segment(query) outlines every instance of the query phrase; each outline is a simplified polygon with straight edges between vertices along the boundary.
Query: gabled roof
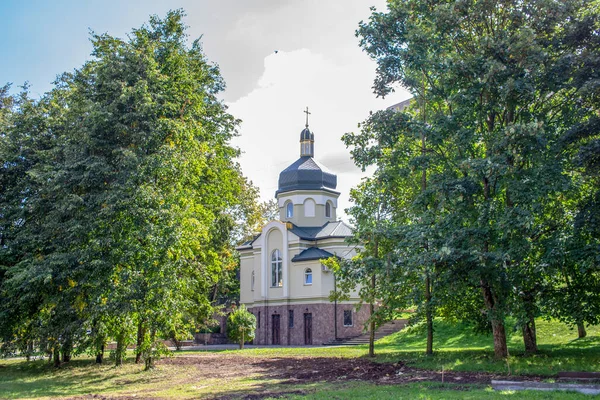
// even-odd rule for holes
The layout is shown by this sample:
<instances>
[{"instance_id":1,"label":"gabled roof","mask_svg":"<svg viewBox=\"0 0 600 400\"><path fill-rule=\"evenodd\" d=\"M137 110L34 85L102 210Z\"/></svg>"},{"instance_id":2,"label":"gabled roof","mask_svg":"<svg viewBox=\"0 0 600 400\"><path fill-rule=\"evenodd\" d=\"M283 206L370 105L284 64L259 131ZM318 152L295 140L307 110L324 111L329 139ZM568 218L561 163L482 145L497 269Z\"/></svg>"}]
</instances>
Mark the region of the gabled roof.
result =
<instances>
[{"instance_id":1,"label":"gabled roof","mask_svg":"<svg viewBox=\"0 0 600 400\"><path fill-rule=\"evenodd\" d=\"M343 238L353 236L353 228L341 221L336 221L334 222L329 222L320 227L299 227L293 224L290 231L302 239L307 240L312 240L330 238Z\"/></svg>"},{"instance_id":2,"label":"gabled roof","mask_svg":"<svg viewBox=\"0 0 600 400\"><path fill-rule=\"evenodd\" d=\"M251 249L253 248L252 245L260 236L260 234L257 234L251 239L247 241L236 247L236 250L240 250Z\"/></svg>"},{"instance_id":3,"label":"gabled roof","mask_svg":"<svg viewBox=\"0 0 600 400\"><path fill-rule=\"evenodd\" d=\"M333 256L333 254L325 250L321 249L317 247L311 247L304 250L292 258L292 262L308 261L313 260L325 259Z\"/></svg>"},{"instance_id":4,"label":"gabled roof","mask_svg":"<svg viewBox=\"0 0 600 400\"><path fill-rule=\"evenodd\" d=\"M332 238L345 238L353 235L353 228L342 221L336 221L334 222L329 222L319 227L299 227L291 223L292 228L287 230L293 233L301 239L311 241ZM248 250L253 248L253 243L260 237L260 233L252 239L241 244L240 246L236 247L236 250Z\"/></svg>"}]
</instances>

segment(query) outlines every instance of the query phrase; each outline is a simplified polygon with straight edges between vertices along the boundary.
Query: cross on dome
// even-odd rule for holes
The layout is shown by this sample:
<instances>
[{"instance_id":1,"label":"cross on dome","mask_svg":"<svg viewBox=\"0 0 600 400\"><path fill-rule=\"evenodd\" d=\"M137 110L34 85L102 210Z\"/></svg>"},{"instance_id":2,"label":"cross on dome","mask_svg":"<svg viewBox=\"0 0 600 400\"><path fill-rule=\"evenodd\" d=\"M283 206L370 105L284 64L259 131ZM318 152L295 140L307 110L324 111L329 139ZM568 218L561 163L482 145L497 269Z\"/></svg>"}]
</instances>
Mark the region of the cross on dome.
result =
<instances>
[{"instance_id":1,"label":"cross on dome","mask_svg":"<svg viewBox=\"0 0 600 400\"><path fill-rule=\"evenodd\" d=\"M306 109L304 112L306 115L306 122L305 127L308 128L309 124L308 119L309 121L309 116L311 113L310 114L309 110L307 106Z\"/></svg>"}]
</instances>

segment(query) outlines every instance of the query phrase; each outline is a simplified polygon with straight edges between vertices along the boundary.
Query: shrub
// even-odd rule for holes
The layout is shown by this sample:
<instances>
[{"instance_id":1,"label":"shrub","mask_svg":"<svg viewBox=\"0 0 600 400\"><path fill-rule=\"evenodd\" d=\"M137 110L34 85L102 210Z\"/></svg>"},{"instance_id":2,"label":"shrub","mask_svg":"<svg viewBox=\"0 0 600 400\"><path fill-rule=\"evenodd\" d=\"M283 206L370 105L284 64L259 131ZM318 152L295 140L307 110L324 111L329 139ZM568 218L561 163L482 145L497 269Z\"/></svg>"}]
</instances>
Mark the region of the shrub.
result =
<instances>
[{"instance_id":1,"label":"shrub","mask_svg":"<svg viewBox=\"0 0 600 400\"><path fill-rule=\"evenodd\" d=\"M235 310L228 316L227 323L227 335L230 340L238 342L240 346L243 350L244 342L253 340L255 335L256 325L256 317L246 309L245 305L242 305Z\"/></svg>"}]
</instances>

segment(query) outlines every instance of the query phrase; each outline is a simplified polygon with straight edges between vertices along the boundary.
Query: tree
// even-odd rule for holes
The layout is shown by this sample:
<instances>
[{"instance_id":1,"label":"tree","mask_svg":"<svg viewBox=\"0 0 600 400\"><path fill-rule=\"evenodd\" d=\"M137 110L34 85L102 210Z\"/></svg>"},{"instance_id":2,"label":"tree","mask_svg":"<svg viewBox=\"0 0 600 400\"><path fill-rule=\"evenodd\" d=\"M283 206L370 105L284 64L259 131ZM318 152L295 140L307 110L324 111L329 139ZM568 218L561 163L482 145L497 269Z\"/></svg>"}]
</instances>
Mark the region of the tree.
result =
<instances>
[{"instance_id":1,"label":"tree","mask_svg":"<svg viewBox=\"0 0 600 400\"><path fill-rule=\"evenodd\" d=\"M227 280L235 261L230 238L236 224L236 215L245 216L253 199L240 200L248 185L235 160L239 152L229 144L239 122L226 112L226 106L215 96L224 86L217 67L207 62L198 39L188 46L183 10L170 11L164 19L153 16L148 24L133 31L127 41L105 34L92 36L93 58L73 73L60 76L54 89L39 101L24 102L6 129L11 159L28 166L24 173L5 162L2 177L19 172L14 196L7 200L19 226L7 247L11 252L10 267L0 290L11 302L0 306L0 321L8 342L22 336L21 332L37 332L38 338L48 338L54 351L68 360L72 347L83 352L89 345L101 360L104 343L110 337L117 341L116 364L121 364L123 353L138 331L137 344L148 370L157 356L166 353L159 339L191 327L213 315L216 304L212 289L222 280ZM27 140L35 144L25 156L21 153Z\"/></svg>"},{"instance_id":2,"label":"tree","mask_svg":"<svg viewBox=\"0 0 600 400\"><path fill-rule=\"evenodd\" d=\"M256 324L256 317L246 309L245 305L242 305L229 314L227 321L227 334L229 339L239 343L240 349L243 349L244 343L253 340L255 336Z\"/></svg>"},{"instance_id":3,"label":"tree","mask_svg":"<svg viewBox=\"0 0 600 400\"><path fill-rule=\"evenodd\" d=\"M437 160L438 169L429 172L427 194L436 198L437 209L444 210L435 221L436 237L444 238L438 253L450 276L460 277L466 286L480 292L493 333L495 357L502 358L508 355L504 322L516 287L518 292L530 291L523 283L532 277L535 269L530 268L532 249L545 220L536 217L544 212L545 199L563 191L568 186L555 145L569 123L565 115L573 115L578 106L569 83L577 49L560 45L563 35L573 22L581 19L580 11L587 5L582 1L553 2L487 1L410 1L388 3L388 13L374 12L367 23L361 23L357 34L361 39L361 46L378 64L374 90L379 95L388 95L396 84L401 84L415 95L415 103L427 105L428 152ZM534 334L532 313L528 311L524 335ZM521 302L537 299L527 294ZM525 343L535 343L524 336Z\"/></svg>"}]
</instances>

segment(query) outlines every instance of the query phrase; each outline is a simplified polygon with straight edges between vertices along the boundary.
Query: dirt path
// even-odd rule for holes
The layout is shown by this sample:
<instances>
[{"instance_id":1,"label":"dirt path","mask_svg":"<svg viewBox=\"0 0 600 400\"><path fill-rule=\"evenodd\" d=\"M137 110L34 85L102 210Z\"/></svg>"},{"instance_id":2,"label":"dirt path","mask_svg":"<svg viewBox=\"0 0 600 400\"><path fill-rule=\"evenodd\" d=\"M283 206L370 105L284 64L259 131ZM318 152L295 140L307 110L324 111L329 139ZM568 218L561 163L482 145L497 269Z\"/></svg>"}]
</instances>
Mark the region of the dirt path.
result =
<instances>
[{"instance_id":1,"label":"dirt path","mask_svg":"<svg viewBox=\"0 0 600 400\"><path fill-rule=\"evenodd\" d=\"M468 384L489 384L492 379L505 379L506 376L486 373L464 372L440 372L414 369L401 363L391 364L376 363L364 358L355 359L349 358L317 357L250 357L237 355L211 354L201 354L197 355L182 356L161 360L161 363L179 365L194 366L197 370L197 374L215 378L237 377L244 375L249 376L259 374L269 378L282 380L287 384L350 380L366 381L380 383L403 383L425 381ZM526 377L511 377L512 380L539 380L539 377L528 376Z\"/></svg>"}]
</instances>

